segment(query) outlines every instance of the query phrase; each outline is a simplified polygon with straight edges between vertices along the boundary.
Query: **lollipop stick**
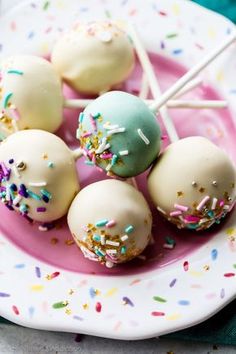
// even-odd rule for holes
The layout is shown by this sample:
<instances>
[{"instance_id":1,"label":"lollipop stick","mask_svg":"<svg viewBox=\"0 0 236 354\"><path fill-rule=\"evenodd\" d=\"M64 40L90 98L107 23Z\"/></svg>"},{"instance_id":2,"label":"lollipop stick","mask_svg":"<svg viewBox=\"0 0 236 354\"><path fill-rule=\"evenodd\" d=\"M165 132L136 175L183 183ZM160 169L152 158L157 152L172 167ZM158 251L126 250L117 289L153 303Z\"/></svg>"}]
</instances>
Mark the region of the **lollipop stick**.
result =
<instances>
[{"instance_id":1,"label":"lollipop stick","mask_svg":"<svg viewBox=\"0 0 236 354\"><path fill-rule=\"evenodd\" d=\"M198 86L202 84L202 78L198 77L192 80L187 84L178 92L177 93L174 97L174 99L178 98L184 95L190 91L191 91Z\"/></svg>"},{"instance_id":2,"label":"lollipop stick","mask_svg":"<svg viewBox=\"0 0 236 354\"><path fill-rule=\"evenodd\" d=\"M161 90L158 83L156 76L151 63L147 54L141 42L134 27L130 25L128 28L128 31L130 35L140 62L145 73L148 79L149 84L153 97L156 99L162 95ZM160 112L166 129L171 142L177 141L179 139L174 125L168 113L166 105L161 105Z\"/></svg>"},{"instance_id":3,"label":"lollipop stick","mask_svg":"<svg viewBox=\"0 0 236 354\"><path fill-rule=\"evenodd\" d=\"M234 33L228 36L228 38L215 49L211 52L198 63L184 75L173 85L151 106L151 109L155 112L159 110L170 98L177 94L177 92L181 89L191 80L207 66L215 59L228 47L236 40L236 33L234 30Z\"/></svg>"},{"instance_id":4,"label":"lollipop stick","mask_svg":"<svg viewBox=\"0 0 236 354\"><path fill-rule=\"evenodd\" d=\"M166 104L167 107L172 109L173 108L193 108L198 109L205 108L203 109L222 108L226 108L227 106L227 102L223 100L169 100ZM65 107L72 108L84 108L90 103L94 100L90 99L70 99L65 101ZM147 105L151 105L156 101L150 99L146 100L144 98L144 100ZM143 97L143 93L142 91L142 95Z\"/></svg>"},{"instance_id":5,"label":"lollipop stick","mask_svg":"<svg viewBox=\"0 0 236 354\"><path fill-rule=\"evenodd\" d=\"M144 99L146 99L148 95L149 91L149 86L147 78L144 72L142 76L141 86L139 94L139 98Z\"/></svg>"},{"instance_id":6,"label":"lollipop stick","mask_svg":"<svg viewBox=\"0 0 236 354\"><path fill-rule=\"evenodd\" d=\"M75 161L82 157L83 155L83 150L80 148L78 148L72 151L73 158L74 156Z\"/></svg>"}]
</instances>

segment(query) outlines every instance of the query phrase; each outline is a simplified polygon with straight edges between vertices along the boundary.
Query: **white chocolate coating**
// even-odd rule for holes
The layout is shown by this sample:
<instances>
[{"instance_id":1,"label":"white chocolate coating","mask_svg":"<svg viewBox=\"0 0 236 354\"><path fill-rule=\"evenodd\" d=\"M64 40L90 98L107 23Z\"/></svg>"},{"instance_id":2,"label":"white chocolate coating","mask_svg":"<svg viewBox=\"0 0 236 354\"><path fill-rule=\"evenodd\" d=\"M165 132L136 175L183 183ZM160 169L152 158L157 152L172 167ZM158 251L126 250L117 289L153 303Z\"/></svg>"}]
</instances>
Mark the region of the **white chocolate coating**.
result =
<instances>
[{"instance_id":1,"label":"white chocolate coating","mask_svg":"<svg viewBox=\"0 0 236 354\"><path fill-rule=\"evenodd\" d=\"M73 201L68 213L68 224L71 232L76 242L86 257L94 261L105 263L108 267L115 263L120 263L128 261L140 254L146 247L150 239L152 223L152 216L148 205L142 194L132 186L124 182L116 180L104 180L92 184L81 190Z\"/></svg>"},{"instance_id":2,"label":"white chocolate coating","mask_svg":"<svg viewBox=\"0 0 236 354\"><path fill-rule=\"evenodd\" d=\"M180 228L185 228L197 230L207 229L212 225L219 222L233 207L236 195L235 184L236 186L236 175L234 166L223 150L220 149L207 139L202 137L188 137L170 145L160 157L152 169L148 177L148 187L150 195L158 210L171 222L175 224Z\"/></svg>"},{"instance_id":3,"label":"white chocolate coating","mask_svg":"<svg viewBox=\"0 0 236 354\"><path fill-rule=\"evenodd\" d=\"M130 74L134 66L134 49L126 33L115 24L107 21L93 22L85 24L79 24L60 38L56 44L52 52L52 63L60 76L75 89L81 92L87 93L98 94L105 92L126 79Z\"/></svg>"},{"instance_id":4,"label":"white chocolate coating","mask_svg":"<svg viewBox=\"0 0 236 354\"><path fill-rule=\"evenodd\" d=\"M50 133L39 130L27 130L20 131L10 136L1 143L0 148L0 171L1 201L11 209L13 208L27 218L42 222L49 222L58 219L66 214L71 203L79 188L74 158L72 153L64 142L58 137Z\"/></svg>"},{"instance_id":5,"label":"white chocolate coating","mask_svg":"<svg viewBox=\"0 0 236 354\"><path fill-rule=\"evenodd\" d=\"M51 63L41 57L26 55L19 55L4 59L0 66L0 106L3 111L0 120L0 132L6 136L14 132L14 124L19 130L30 129L40 129L52 132L56 131L62 122L63 114L63 100L61 82Z\"/></svg>"}]
</instances>

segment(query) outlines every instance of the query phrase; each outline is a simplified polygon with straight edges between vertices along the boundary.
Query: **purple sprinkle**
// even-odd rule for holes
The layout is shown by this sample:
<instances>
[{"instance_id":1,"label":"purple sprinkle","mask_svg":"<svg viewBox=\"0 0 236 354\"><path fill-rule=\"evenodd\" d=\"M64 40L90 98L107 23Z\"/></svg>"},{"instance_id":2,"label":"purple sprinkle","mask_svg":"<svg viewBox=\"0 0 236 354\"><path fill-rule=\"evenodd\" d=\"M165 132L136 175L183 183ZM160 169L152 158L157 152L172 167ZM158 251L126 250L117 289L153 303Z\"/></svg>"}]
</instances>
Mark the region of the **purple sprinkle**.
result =
<instances>
[{"instance_id":1,"label":"purple sprinkle","mask_svg":"<svg viewBox=\"0 0 236 354\"><path fill-rule=\"evenodd\" d=\"M175 55L178 55L182 53L184 51L181 49L176 49L171 52Z\"/></svg>"},{"instance_id":2,"label":"purple sprinkle","mask_svg":"<svg viewBox=\"0 0 236 354\"><path fill-rule=\"evenodd\" d=\"M122 299L124 302L132 307L134 307L134 303L127 297L123 297Z\"/></svg>"},{"instance_id":3,"label":"purple sprinkle","mask_svg":"<svg viewBox=\"0 0 236 354\"><path fill-rule=\"evenodd\" d=\"M83 335L81 334L76 334L75 341L76 342L81 342L83 337Z\"/></svg>"},{"instance_id":4,"label":"purple sprinkle","mask_svg":"<svg viewBox=\"0 0 236 354\"><path fill-rule=\"evenodd\" d=\"M49 198L47 196L42 194L42 200L46 203L50 202L49 201Z\"/></svg>"},{"instance_id":5,"label":"purple sprinkle","mask_svg":"<svg viewBox=\"0 0 236 354\"><path fill-rule=\"evenodd\" d=\"M217 249L213 249L211 252L211 256L212 260L216 260L218 255L218 253Z\"/></svg>"},{"instance_id":6,"label":"purple sprinkle","mask_svg":"<svg viewBox=\"0 0 236 354\"><path fill-rule=\"evenodd\" d=\"M161 41L160 43L161 49L165 49L165 45L164 41Z\"/></svg>"},{"instance_id":7,"label":"purple sprinkle","mask_svg":"<svg viewBox=\"0 0 236 354\"><path fill-rule=\"evenodd\" d=\"M41 272L40 268L36 266L35 269L36 276L39 278L41 278Z\"/></svg>"},{"instance_id":8,"label":"purple sprinkle","mask_svg":"<svg viewBox=\"0 0 236 354\"><path fill-rule=\"evenodd\" d=\"M9 210L14 211L14 209L11 205L7 204L5 204L5 205Z\"/></svg>"},{"instance_id":9,"label":"purple sprinkle","mask_svg":"<svg viewBox=\"0 0 236 354\"><path fill-rule=\"evenodd\" d=\"M17 187L16 184L12 183L10 186L10 189L13 191L17 191Z\"/></svg>"},{"instance_id":10,"label":"purple sprinkle","mask_svg":"<svg viewBox=\"0 0 236 354\"><path fill-rule=\"evenodd\" d=\"M10 294L6 293L0 292L0 297L10 297Z\"/></svg>"},{"instance_id":11,"label":"purple sprinkle","mask_svg":"<svg viewBox=\"0 0 236 354\"><path fill-rule=\"evenodd\" d=\"M14 163L14 159L10 159L9 162L9 164L13 164Z\"/></svg>"},{"instance_id":12,"label":"purple sprinkle","mask_svg":"<svg viewBox=\"0 0 236 354\"><path fill-rule=\"evenodd\" d=\"M93 298L96 296L96 290L95 289L91 287L89 290L90 297Z\"/></svg>"},{"instance_id":13,"label":"purple sprinkle","mask_svg":"<svg viewBox=\"0 0 236 354\"><path fill-rule=\"evenodd\" d=\"M24 184L21 184L20 186L19 193L20 195L26 198L28 198L28 194L26 188Z\"/></svg>"},{"instance_id":14,"label":"purple sprinkle","mask_svg":"<svg viewBox=\"0 0 236 354\"><path fill-rule=\"evenodd\" d=\"M37 210L37 212L45 212L46 210L46 208L44 207L38 207Z\"/></svg>"},{"instance_id":15,"label":"purple sprinkle","mask_svg":"<svg viewBox=\"0 0 236 354\"><path fill-rule=\"evenodd\" d=\"M170 283L169 285L170 287L174 287L174 286L176 283L177 279L173 279Z\"/></svg>"},{"instance_id":16,"label":"purple sprinkle","mask_svg":"<svg viewBox=\"0 0 236 354\"><path fill-rule=\"evenodd\" d=\"M220 294L221 299L223 299L225 296L225 290L226 289L222 288Z\"/></svg>"},{"instance_id":17,"label":"purple sprinkle","mask_svg":"<svg viewBox=\"0 0 236 354\"><path fill-rule=\"evenodd\" d=\"M74 314L73 319L81 321L85 320L81 317L76 315L75 315Z\"/></svg>"},{"instance_id":18,"label":"purple sprinkle","mask_svg":"<svg viewBox=\"0 0 236 354\"><path fill-rule=\"evenodd\" d=\"M190 301L186 300L181 300L177 302L179 303L177 304L184 306L190 305Z\"/></svg>"}]
</instances>

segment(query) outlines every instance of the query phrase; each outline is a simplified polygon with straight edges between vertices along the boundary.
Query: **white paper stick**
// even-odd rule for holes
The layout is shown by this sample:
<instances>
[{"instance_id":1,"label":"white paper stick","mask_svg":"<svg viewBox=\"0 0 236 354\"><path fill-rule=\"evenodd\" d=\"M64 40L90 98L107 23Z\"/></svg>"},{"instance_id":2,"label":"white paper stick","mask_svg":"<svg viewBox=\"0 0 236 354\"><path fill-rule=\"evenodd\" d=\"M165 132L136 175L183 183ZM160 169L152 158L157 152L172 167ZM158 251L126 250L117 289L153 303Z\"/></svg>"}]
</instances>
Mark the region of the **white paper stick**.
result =
<instances>
[{"instance_id":1,"label":"white paper stick","mask_svg":"<svg viewBox=\"0 0 236 354\"><path fill-rule=\"evenodd\" d=\"M178 92L177 93L174 97L174 99L178 98L186 94L190 91L191 91L198 86L202 84L202 78L198 77L192 80L187 84Z\"/></svg>"}]
</instances>

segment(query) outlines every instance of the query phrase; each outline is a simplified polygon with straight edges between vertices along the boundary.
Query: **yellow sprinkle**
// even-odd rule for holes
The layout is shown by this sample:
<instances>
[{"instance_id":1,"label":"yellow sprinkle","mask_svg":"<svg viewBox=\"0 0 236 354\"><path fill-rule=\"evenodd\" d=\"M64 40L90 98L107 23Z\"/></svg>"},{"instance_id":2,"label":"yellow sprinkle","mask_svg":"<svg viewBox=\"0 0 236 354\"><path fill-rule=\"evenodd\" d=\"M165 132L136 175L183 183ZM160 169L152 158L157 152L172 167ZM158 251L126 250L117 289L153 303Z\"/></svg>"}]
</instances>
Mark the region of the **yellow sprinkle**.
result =
<instances>
[{"instance_id":1,"label":"yellow sprinkle","mask_svg":"<svg viewBox=\"0 0 236 354\"><path fill-rule=\"evenodd\" d=\"M108 290L106 294L105 293L105 297L109 297L114 295L118 290L117 288L113 288L109 290Z\"/></svg>"},{"instance_id":2,"label":"yellow sprinkle","mask_svg":"<svg viewBox=\"0 0 236 354\"><path fill-rule=\"evenodd\" d=\"M42 156L43 159L48 159L48 156L45 152Z\"/></svg>"},{"instance_id":3,"label":"yellow sprinkle","mask_svg":"<svg viewBox=\"0 0 236 354\"><path fill-rule=\"evenodd\" d=\"M226 230L226 234L229 236L234 236L232 235L236 234L236 229L232 227L231 227Z\"/></svg>"},{"instance_id":4,"label":"yellow sprinkle","mask_svg":"<svg viewBox=\"0 0 236 354\"><path fill-rule=\"evenodd\" d=\"M215 29L211 28L209 28L208 31L208 36L212 39L216 37L216 33Z\"/></svg>"},{"instance_id":5,"label":"yellow sprinkle","mask_svg":"<svg viewBox=\"0 0 236 354\"><path fill-rule=\"evenodd\" d=\"M174 15L176 15L176 16L180 14L180 8L178 4L176 3L174 3L172 7Z\"/></svg>"},{"instance_id":6,"label":"yellow sprinkle","mask_svg":"<svg viewBox=\"0 0 236 354\"><path fill-rule=\"evenodd\" d=\"M69 239L65 241L65 244L68 246L72 245L76 242L74 240L70 239Z\"/></svg>"},{"instance_id":7,"label":"yellow sprinkle","mask_svg":"<svg viewBox=\"0 0 236 354\"><path fill-rule=\"evenodd\" d=\"M166 317L167 320L176 320L180 318L181 318L181 314L175 313L177 314L173 314L171 315Z\"/></svg>"},{"instance_id":8,"label":"yellow sprinkle","mask_svg":"<svg viewBox=\"0 0 236 354\"><path fill-rule=\"evenodd\" d=\"M84 310L88 310L89 306L86 302L85 304L82 305Z\"/></svg>"},{"instance_id":9,"label":"yellow sprinkle","mask_svg":"<svg viewBox=\"0 0 236 354\"><path fill-rule=\"evenodd\" d=\"M65 311L65 312L67 315L71 315L72 311L72 310L67 308Z\"/></svg>"},{"instance_id":10,"label":"yellow sprinkle","mask_svg":"<svg viewBox=\"0 0 236 354\"><path fill-rule=\"evenodd\" d=\"M218 71L216 77L217 81L222 82L224 79L224 75L222 71Z\"/></svg>"},{"instance_id":11,"label":"yellow sprinkle","mask_svg":"<svg viewBox=\"0 0 236 354\"><path fill-rule=\"evenodd\" d=\"M203 272L191 270L188 272L191 276L195 277L199 277L203 276Z\"/></svg>"},{"instance_id":12,"label":"yellow sprinkle","mask_svg":"<svg viewBox=\"0 0 236 354\"><path fill-rule=\"evenodd\" d=\"M44 286L39 284L34 284L36 285L32 285L30 289L35 292L38 292L43 290L44 288Z\"/></svg>"}]
</instances>

